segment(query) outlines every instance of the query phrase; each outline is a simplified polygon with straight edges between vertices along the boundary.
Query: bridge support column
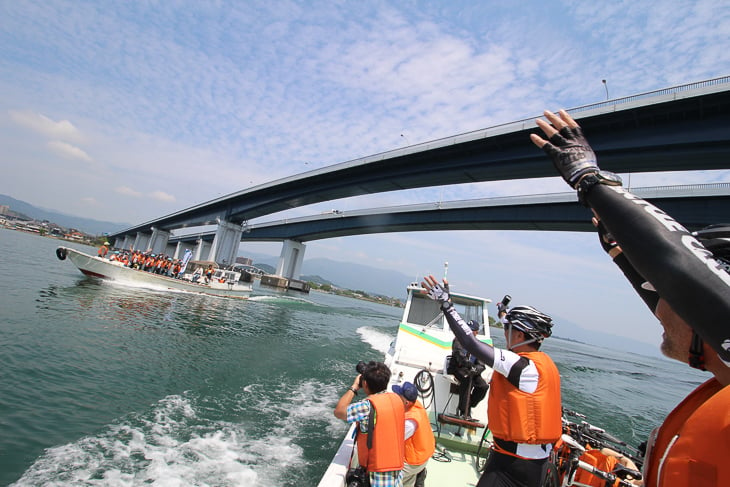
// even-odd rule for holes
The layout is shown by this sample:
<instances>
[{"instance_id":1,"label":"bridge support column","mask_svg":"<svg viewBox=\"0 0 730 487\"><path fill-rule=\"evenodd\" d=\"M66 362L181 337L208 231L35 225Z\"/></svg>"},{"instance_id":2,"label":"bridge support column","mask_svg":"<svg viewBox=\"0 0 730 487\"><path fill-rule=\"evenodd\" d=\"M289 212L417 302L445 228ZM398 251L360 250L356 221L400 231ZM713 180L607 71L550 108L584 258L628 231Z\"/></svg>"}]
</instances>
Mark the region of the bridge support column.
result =
<instances>
[{"instance_id":1,"label":"bridge support column","mask_svg":"<svg viewBox=\"0 0 730 487\"><path fill-rule=\"evenodd\" d=\"M170 235L170 233L166 231L161 230L155 227L152 227L152 234L149 243L149 247L152 253L157 254L165 253Z\"/></svg>"},{"instance_id":2,"label":"bridge support column","mask_svg":"<svg viewBox=\"0 0 730 487\"><path fill-rule=\"evenodd\" d=\"M241 236L244 228L240 225L225 221L217 218L218 225L215 236L213 241L208 259L224 265L230 265L234 264L241 240Z\"/></svg>"},{"instance_id":3,"label":"bridge support column","mask_svg":"<svg viewBox=\"0 0 730 487\"><path fill-rule=\"evenodd\" d=\"M137 232L134 244L134 249L142 252L146 252L149 248L148 246L150 237L150 235L142 232Z\"/></svg>"},{"instance_id":4,"label":"bridge support column","mask_svg":"<svg viewBox=\"0 0 730 487\"><path fill-rule=\"evenodd\" d=\"M299 279L306 246L303 243L291 240L284 240L283 245L276 272L277 275L291 279Z\"/></svg>"},{"instance_id":5,"label":"bridge support column","mask_svg":"<svg viewBox=\"0 0 730 487\"><path fill-rule=\"evenodd\" d=\"M133 246L134 242L135 241L131 240L131 236L129 235L125 235L121 248L125 250L130 250L130 246Z\"/></svg>"},{"instance_id":6,"label":"bridge support column","mask_svg":"<svg viewBox=\"0 0 730 487\"><path fill-rule=\"evenodd\" d=\"M196 245L193 251L193 255L192 260L211 260L207 257L209 254L210 245L206 243L201 236L198 240Z\"/></svg>"},{"instance_id":7,"label":"bridge support column","mask_svg":"<svg viewBox=\"0 0 730 487\"><path fill-rule=\"evenodd\" d=\"M173 259L179 259L183 252L184 252L183 247L183 242L179 241L176 245L173 255Z\"/></svg>"}]
</instances>

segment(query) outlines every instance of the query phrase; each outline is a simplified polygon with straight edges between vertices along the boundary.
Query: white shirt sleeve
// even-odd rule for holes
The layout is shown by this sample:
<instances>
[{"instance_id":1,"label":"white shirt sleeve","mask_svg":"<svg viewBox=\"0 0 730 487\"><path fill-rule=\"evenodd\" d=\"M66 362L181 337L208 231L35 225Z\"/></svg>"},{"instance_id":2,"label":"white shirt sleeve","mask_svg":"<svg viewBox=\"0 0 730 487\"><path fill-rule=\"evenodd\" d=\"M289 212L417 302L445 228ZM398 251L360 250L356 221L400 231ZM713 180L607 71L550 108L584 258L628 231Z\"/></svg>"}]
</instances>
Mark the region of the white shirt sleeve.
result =
<instances>
[{"instance_id":1,"label":"white shirt sleeve","mask_svg":"<svg viewBox=\"0 0 730 487\"><path fill-rule=\"evenodd\" d=\"M502 349L494 348L495 358L493 370L507 377L508 377L513 366L523 357L511 351ZM518 388L523 391L529 393L535 392L538 384L539 374L534 362L529 361L529 363L522 371L520 375L519 384Z\"/></svg>"},{"instance_id":2,"label":"white shirt sleeve","mask_svg":"<svg viewBox=\"0 0 730 487\"><path fill-rule=\"evenodd\" d=\"M415 434L415 432L418 426L415 420L411 419L406 419L405 424L405 437L404 439L406 440Z\"/></svg>"}]
</instances>

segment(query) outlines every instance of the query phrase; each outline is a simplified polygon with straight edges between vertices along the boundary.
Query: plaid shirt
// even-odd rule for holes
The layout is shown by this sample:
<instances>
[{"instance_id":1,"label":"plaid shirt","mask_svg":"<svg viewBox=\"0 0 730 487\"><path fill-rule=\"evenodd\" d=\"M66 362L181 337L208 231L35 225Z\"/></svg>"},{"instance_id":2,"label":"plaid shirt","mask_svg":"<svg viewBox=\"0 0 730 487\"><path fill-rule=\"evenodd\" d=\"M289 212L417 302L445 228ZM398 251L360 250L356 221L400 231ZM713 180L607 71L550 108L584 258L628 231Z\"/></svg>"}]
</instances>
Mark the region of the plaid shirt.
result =
<instances>
[{"instance_id":1,"label":"plaid shirt","mask_svg":"<svg viewBox=\"0 0 730 487\"><path fill-rule=\"evenodd\" d=\"M360 431L367 434L368 424L368 418L370 411L370 403L366 398L365 400L350 404L347 409L347 415L346 419L348 423L358 422ZM371 487L402 487L402 469L397 471L379 472L369 472L369 476Z\"/></svg>"}]
</instances>

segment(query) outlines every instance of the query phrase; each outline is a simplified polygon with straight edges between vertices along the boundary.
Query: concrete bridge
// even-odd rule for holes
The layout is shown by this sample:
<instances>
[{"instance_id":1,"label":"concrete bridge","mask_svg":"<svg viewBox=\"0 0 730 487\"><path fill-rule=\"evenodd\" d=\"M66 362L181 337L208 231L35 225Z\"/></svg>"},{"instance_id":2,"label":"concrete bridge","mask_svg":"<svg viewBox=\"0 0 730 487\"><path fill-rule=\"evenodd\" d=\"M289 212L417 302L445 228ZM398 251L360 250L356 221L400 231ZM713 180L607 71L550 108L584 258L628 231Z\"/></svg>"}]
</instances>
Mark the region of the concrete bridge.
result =
<instances>
[{"instance_id":1,"label":"concrete bridge","mask_svg":"<svg viewBox=\"0 0 730 487\"><path fill-rule=\"evenodd\" d=\"M500 202L483 200L441 203L439 208L372 209L301 220L252 225L248 223L252 219L297 207L347 197L397 190L485 181L536 178L556 175L545 155L530 143L528 134L537 131L532 118L374 155L282 179L237 192L130 228L111 236L118 247L144 249L180 256L185 248L193 248L196 259L233 263L241 240L283 240L284 244L277 274L296 279L304 253L304 242L321 238L387 231L473 229L589 230L587 210L578 205L574 195L545 195ZM604 169L622 173L730 169L730 76L646 93L569 110L585 129ZM703 195L694 195L689 187L671 189L673 196L657 196L667 201L652 200L689 228L728 219L716 215L728 215L723 188L705 189ZM186 231L202 225L216 225L216 231L182 236Z\"/></svg>"}]
</instances>

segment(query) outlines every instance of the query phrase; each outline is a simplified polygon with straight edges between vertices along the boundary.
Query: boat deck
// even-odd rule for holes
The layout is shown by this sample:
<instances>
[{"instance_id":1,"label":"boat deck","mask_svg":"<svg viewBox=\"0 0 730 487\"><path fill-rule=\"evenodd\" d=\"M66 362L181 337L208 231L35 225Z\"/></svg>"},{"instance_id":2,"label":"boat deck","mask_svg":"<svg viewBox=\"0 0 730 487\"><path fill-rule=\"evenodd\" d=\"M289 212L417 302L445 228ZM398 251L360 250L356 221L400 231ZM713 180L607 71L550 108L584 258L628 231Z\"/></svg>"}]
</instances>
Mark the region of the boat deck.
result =
<instances>
[{"instance_id":1,"label":"boat deck","mask_svg":"<svg viewBox=\"0 0 730 487\"><path fill-rule=\"evenodd\" d=\"M453 486L466 487L475 487L481 474L478 470L477 463L477 459L476 454L451 450L444 450L442 446L437 443L437 450L427 465L427 475L425 481L425 487L432 487Z\"/></svg>"},{"instance_id":2,"label":"boat deck","mask_svg":"<svg viewBox=\"0 0 730 487\"><path fill-rule=\"evenodd\" d=\"M441 433L434 432L437 441L436 451L429 461L427 468L426 487L436 487L445 485L470 487L476 485L481 475L479 471L477 452L479 441L484 433L484 428L460 428L453 425L441 425ZM485 452L488 447L488 442L485 442L482 447L481 457L485 457ZM492 440L489 432L487 439Z\"/></svg>"}]
</instances>

